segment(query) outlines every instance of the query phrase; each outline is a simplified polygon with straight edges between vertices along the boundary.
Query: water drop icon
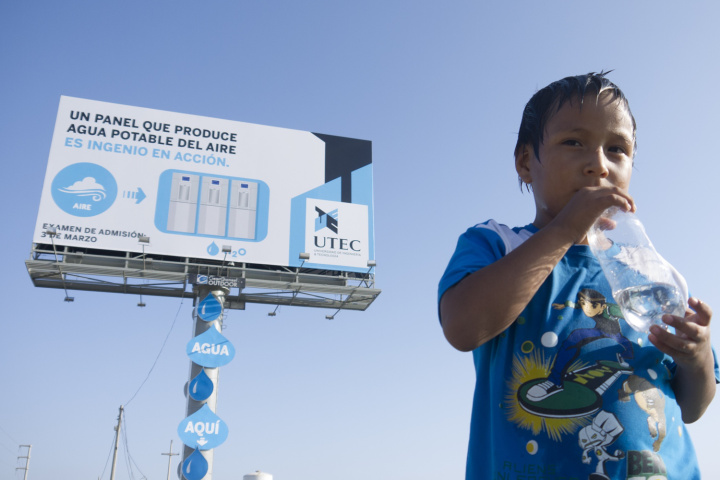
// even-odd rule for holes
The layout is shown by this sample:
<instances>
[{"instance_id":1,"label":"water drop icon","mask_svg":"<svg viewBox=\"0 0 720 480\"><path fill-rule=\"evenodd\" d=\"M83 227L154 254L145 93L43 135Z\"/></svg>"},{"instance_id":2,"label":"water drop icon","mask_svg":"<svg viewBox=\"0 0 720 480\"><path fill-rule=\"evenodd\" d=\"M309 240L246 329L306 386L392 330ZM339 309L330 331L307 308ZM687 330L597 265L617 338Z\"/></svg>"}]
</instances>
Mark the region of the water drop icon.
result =
<instances>
[{"instance_id":1,"label":"water drop icon","mask_svg":"<svg viewBox=\"0 0 720 480\"><path fill-rule=\"evenodd\" d=\"M223 307L219 300L210 292L198 305L197 310L197 314L204 322L211 322L219 318L222 313Z\"/></svg>"},{"instance_id":2,"label":"water drop icon","mask_svg":"<svg viewBox=\"0 0 720 480\"><path fill-rule=\"evenodd\" d=\"M212 393L214 389L214 385L212 381L205 372L204 367L198 375L193 378L189 383L188 388L188 393L193 400L200 401L206 400Z\"/></svg>"},{"instance_id":3,"label":"water drop icon","mask_svg":"<svg viewBox=\"0 0 720 480\"><path fill-rule=\"evenodd\" d=\"M188 480L200 480L207 474L209 466L207 461L197 447L194 452L183 461L182 466L182 475Z\"/></svg>"},{"instance_id":4,"label":"water drop icon","mask_svg":"<svg viewBox=\"0 0 720 480\"><path fill-rule=\"evenodd\" d=\"M219 246L214 242L212 242L207 248L207 252L208 254L213 256L218 254L220 250Z\"/></svg>"}]
</instances>

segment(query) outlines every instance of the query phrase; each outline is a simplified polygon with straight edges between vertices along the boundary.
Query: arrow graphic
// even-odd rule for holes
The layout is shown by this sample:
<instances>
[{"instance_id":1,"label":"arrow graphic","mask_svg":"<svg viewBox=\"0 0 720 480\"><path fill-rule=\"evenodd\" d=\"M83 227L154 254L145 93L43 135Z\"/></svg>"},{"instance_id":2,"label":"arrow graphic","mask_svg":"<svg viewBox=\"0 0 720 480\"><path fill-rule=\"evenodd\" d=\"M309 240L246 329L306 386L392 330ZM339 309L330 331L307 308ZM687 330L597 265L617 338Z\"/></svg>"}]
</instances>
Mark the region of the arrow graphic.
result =
<instances>
[{"instance_id":1,"label":"arrow graphic","mask_svg":"<svg viewBox=\"0 0 720 480\"><path fill-rule=\"evenodd\" d=\"M146 197L146 195L143 191L142 188L138 187L136 191L127 191L123 192L123 196L124 198L135 199L135 203L138 204L143 201Z\"/></svg>"},{"instance_id":2,"label":"arrow graphic","mask_svg":"<svg viewBox=\"0 0 720 480\"><path fill-rule=\"evenodd\" d=\"M207 441L204 437L200 437L202 438L198 439L196 443L200 445L201 446L203 446L208 443L208 439Z\"/></svg>"}]
</instances>

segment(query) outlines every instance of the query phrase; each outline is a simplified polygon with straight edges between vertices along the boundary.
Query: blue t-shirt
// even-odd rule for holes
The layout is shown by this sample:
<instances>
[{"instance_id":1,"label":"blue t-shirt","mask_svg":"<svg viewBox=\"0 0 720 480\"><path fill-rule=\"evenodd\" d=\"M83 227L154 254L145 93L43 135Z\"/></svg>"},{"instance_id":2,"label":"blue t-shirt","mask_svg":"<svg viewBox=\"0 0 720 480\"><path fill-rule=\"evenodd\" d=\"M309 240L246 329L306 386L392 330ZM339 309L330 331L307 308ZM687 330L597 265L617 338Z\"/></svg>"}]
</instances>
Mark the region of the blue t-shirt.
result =
<instances>
[{"instance_id":1,"label":"blue t-shirt","mask_svg":"<svg viewBox=\"0 0 720 480\"><path fill-rule=\"evenodd\" d=\"M627 325L598 263L586 245L574 245L563 257L516 321L501 334L473 351L476 379L466 476L468 480L674 479L683 480L700 478L695 453L670 384L675 370L675 363L650 343L646 334L638 333ZM538 230L532 225L511 229L492 220L471 228L460 237L457 248L440 282L439 297L469 274L498 260ZM715 364L716 379L720 376Z\"/></svg>"}]
</instances>

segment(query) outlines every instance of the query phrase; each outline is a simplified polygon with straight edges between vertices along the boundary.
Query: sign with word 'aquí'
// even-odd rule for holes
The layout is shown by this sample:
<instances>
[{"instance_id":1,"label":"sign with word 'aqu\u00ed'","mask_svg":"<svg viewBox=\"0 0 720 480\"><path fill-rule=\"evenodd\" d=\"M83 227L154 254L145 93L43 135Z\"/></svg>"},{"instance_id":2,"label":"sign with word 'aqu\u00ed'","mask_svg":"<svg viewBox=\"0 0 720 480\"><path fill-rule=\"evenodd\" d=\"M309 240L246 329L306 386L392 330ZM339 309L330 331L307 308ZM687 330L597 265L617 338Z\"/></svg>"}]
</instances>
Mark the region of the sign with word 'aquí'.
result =
<instances>
[{"instance_id":1,"label":"sign with word 'aqu\u00ed'","mask_svg":"<svg viewBox=\"0 0 720 480\"><path fill-rule=\"evenodd\" d=\"M228 433L228 427L210 408L206 403L205 405L196 412L186 418L179 424L177 432L182 442L190 448L197 448L201 450L208 450L216 447L222 444L227 439Z\"/></svg>"},{"instance_id":2,"label":"sign with word 'aqu\u00ed'","mask_svg":"<svg viewBox=\"0 0 720 480\"><path fill-rule=\"evenodd\" d=\"M198 365L211 368L218 367L228 364L235 357L235 349L228 339L218 332L215 327L211 327L206 331L191 340L186 347L186 353L193 362Z\"/></svg>"}]
</instances>

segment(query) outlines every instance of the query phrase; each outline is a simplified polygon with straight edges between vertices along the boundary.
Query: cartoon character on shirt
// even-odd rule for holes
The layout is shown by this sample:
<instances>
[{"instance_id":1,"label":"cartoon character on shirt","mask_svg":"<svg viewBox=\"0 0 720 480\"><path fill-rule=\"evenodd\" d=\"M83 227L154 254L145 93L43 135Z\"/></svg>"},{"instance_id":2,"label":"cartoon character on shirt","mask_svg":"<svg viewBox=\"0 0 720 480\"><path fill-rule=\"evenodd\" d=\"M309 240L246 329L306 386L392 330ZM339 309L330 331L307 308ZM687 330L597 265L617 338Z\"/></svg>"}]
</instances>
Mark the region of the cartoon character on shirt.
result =
<instances>
[{"instance_id":1,"label":"cartoon character on shirt","mask_svg":"<svg viewBox=\"0 0 720 480\"><path fill-rule=\"evenodd\" d=\"M582 328L574 330L560 345L557 356L547 380L535 385L527 391L527 399L534 402L540 401L564 390L563 381L570 367L579 356L582 347L592 342L603 339L612 339L624 349L616 355L617 363L622 367L629 367L625 360L635 358L631 342L622 334L619 320L623 318L621 309L618 305L607 302L606 298L595 290L587 288L579 291L577 304L569 301L564 304L552 304L553 308L557 309L570 308L581 309L587 316L595 321L595 326L590 328Z\"/></svg>"},{"instance_id":2,"label":"cartoon character on shirt","mask_svg":"<svg viewBox=\"0 0 720 480\"><path fill-rule=\"evenodd\" d=\"M615 450L612 454L607 451L607 447L615 441L623 432L624 428L613 414L602 410L593 418L593 420L591 424L581 429L578 434L578 443L583 450L582 457L582 462L586 464L592 464L592 455L594 455L598 462L594 473L589 478L593 480L610 480L605 467L605 463L609 461L616 462L625 457L625 453L620 450Z\"/></svg>"}]
</instances>

